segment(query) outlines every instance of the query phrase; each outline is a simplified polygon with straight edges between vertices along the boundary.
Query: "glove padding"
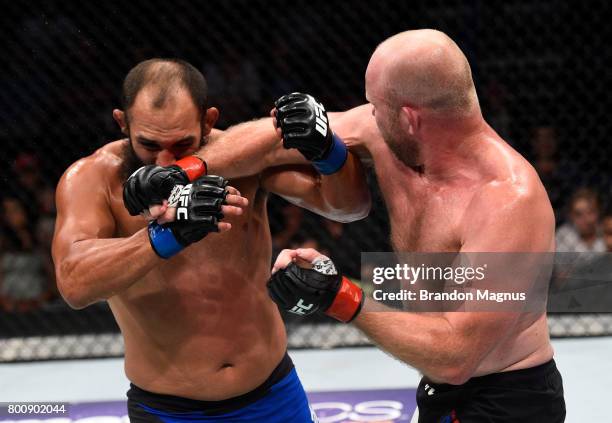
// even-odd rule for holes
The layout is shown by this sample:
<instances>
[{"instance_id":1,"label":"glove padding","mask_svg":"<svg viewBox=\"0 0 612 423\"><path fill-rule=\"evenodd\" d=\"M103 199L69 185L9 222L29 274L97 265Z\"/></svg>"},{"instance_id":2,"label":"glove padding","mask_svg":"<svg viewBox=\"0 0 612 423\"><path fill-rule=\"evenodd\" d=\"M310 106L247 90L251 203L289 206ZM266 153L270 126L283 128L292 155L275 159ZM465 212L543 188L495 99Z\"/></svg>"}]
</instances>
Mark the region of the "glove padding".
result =
<instances>
[{"instance_id":1,"label":"glove padding","mask_svg":"<svg viewBox=\"0 0 612 423\"><path fill-rule=\"evenodd\" d=\"M311 161L320 161L328 157L333 145L333 134L329 126L327 114L323 105L315 100L311 95L299 93L293 93L281 97L274 103L277 110L276 119L277 127L282 128L283 138L283 146L288 149L295 148L307 159Z\"/></svg>"},{"instance_id":2,"label":"glove padding","mask_svg":"<svg viewBox=\"0 0 612 423\"><path fill-rule=\"evenodd\" d=\"M155 204L162 204L164 199L169 197L175 185L185 185L206 173L206 164L200 159L193 156L189 156L180 160L175 164L167 167L163 167L155 165L150 165L144 166L135 171L127 180L124 185L123 195L124 205L132 216L136 216L148 209L149 206Z\"/></svg>"},{"instance_id":3,"label":"glove padding","mask_svg":"<svg viewBox=\"0 0 612 423\"><path fill-rule=\"evenodd\" d=\"M208 175L200 178L190 184L184 186L178 185L174 187L169 199L169 206L176 206L176 219L172 222L162 225L170 229L179 243L185 246L203 239L209 232L219 232L218 223L223 218L222 207L228 193L226 189L228 182L221 176Z\"/></svg>"},{"instance_id":4,"label":"glove padding","mask_svg":"<svg viewBox=\"0 0 612 423\"><path fill-rule=\"evenodd\" d=\"M305 316L319 311L345 323L352 321L359 313L363 304L363 290L337 272L332 260L326 259L314 263L313 269L304 269L293 263L273 274L267 284L267 288L271 298L280 308L292 313Z\"/></svg>"}]
</instances>

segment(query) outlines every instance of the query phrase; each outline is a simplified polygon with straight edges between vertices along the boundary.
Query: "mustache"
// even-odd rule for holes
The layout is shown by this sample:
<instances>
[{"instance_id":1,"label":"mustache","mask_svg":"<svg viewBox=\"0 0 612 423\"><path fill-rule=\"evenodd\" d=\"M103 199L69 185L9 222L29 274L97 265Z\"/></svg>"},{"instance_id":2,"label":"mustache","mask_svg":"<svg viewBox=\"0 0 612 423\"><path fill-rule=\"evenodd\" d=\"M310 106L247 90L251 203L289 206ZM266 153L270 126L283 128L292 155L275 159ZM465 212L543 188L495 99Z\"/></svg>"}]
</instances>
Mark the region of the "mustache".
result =
<instances>
[{"instance_id":1,"label":"mustache","mask_svg":"<svg viewBox=\"0 0 612 423\"><path fill-rule=\"evenodd\" d=\"M122 150L121 148L123 160L121 173L124 181L133 173L138 169L147 164L140 159L134 150L131 138L128 137L127 139L123 141ZM210 135L201 137L200 142L197 147L198 149L202 147L208 143Z\"/></svg>"}]
</instances>

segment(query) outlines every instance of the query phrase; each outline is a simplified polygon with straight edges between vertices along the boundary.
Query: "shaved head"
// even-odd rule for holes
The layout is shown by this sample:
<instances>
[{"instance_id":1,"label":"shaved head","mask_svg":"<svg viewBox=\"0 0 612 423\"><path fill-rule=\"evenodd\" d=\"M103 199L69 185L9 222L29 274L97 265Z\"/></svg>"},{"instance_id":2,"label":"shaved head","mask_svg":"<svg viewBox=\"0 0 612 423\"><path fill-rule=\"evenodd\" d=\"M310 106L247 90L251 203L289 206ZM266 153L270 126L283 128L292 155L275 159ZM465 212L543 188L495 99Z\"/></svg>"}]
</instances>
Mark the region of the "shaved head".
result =
<instances>
[{"instance_id":1,"label":"shaved head","mask_svg":"<svg viewBox=\"0 0 612 423\"><path fill-rule=\"evenodd\" d=\"M425 29L404 32L391 37L380 44L371 57L366 74L366 90L368 95L384 99L392 106L398 107L407 106L438 112L459 113L472 110L478 103L469 64L466 57L455 43L445 34L437 30Z\"/></svg>"},{"instance_id":2,"label":"shaved head","mask_svg":"<svg viewBox=\"0 0 612 423\"><path fill-rule=\"evenodd\" d=\"M469 64L466 57L455 43L445 34L437 30L425 29L402 32L389 38L379 45L373 54L367 68L365 82L367 99L372 104L377 126L385 142L397 158L405 164L415 168L423 163L423 145L425 138L439 143L439 130L445 130L456 135L457 126L451 127L451 121L455 126L460 122L466 122L473 118L482 119ZM438 130L436 136L431 135Z\"/></svg>"}]
</instances>

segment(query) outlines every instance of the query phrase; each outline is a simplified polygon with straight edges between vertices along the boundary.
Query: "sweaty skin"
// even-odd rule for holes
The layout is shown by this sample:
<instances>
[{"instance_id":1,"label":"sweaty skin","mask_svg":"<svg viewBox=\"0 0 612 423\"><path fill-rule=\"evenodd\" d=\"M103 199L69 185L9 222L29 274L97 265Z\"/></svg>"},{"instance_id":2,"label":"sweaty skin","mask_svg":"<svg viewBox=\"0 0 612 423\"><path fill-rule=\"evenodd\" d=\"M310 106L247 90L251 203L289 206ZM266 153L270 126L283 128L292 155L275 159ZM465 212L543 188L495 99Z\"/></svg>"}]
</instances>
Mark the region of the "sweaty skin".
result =
<instances>
[{"instance_id":1,"label":"sweaty skin","mask_svg":"<svg viewBox=\"0 0 612 423\"><path fill-rule=\"evenodd\" d=\"M162 260L153 253L144 229L146 224L141 217L130 217L124 207L122 197L120 141L107 145L90 157L83 159L70 169L58 187L58 205L63 211L59 220L58 236L63 237L72 227L69 208L78 209L80 223L93 228L98 239L138 237L138 248L146 250L144 254L124 253L136 256L150 264L136 282L107 299L125 340L125 368L128 379L138 386L149 391L205 400L218 400L239 395L255 388L265 380L282 357L286 348L284 325L275 306L268 298L264 285L268 277L271 251L271 243L266 210L266 193L260 189L258 177L236 179L231 182L249 202L241 216L226 219L232 224L232 230L218 234L212 234L169 260ZM78 196L81 184L99 180L98 196ZM122 266L138 267L131 259Z\"/></svg>"},{"instance_id":2,"label":"sweaty skin","mask_svg":"<svg viewBox=\"0 0 612 423\"><path fill-rule=\"evenodd\" d=\"M530 165L495 134L489 127L480 136L482 146L474 153L480 157L472 168L451 182L432 181L399 162L384 145L372 150L373 160L386 166L376 166L376 172L390 215L392 243L395 251L443 252L554 252L554 219L546 193L537 175ZM370 313L364 312L355 320L355 324L383 346L394 344L388 348L398 353L400 358L418 368L435 380L459 384L471 377L492 373L536 366L550 360L553 355L545 314L536 315L495 312L467 313L448 313L438 316L408 313Z\"/></svg>"},{"instance_id":3,"label":"sweaty skin","mask_svg":"<svg viewBox=\"0 0 612 423\"><path fill-rule=\"evenodd\" d=\"M367 150L373 160L377 178L389 212L393 250L412 252L554 252L554 216L546 191L533 167L506 143L483 119L470 81L466 97L452 99L448 110L437 108L436 87L444 87L451 83L444 79L467 63L463 55L450 39L437 31L410 31L394 37L380 46L371 59L366 75L366 95L371 104L361 106L335 125L339 129L347 128L343 139L353 150ZM353 322L383 349L421 371L436 382L462 384L470 377L536 366L551 359L553 355L545 313L472 312L442 313L374 312L380 305L366 302L363 311ZM394 115L388 100L394 95L411 98ZM424 73L430 77L416 82L409 78ZM451 80L459 86L465 82L452 75ZM514 287L521 281L508 280ZM405 90L388 91L399 86Z\"/></svg>"},{"instance_id":4,"label":"sweaty skin","mask_svg":"<svg viewBox=\"0 0 612 423\"><path fill-rule=\"evenodd\" d=\"M211 142L200 151L215 173L224 175L221 163L227 163L232 177L231 183L248 201L248 206L236 199L235 205L243 208L242 213L228 213L224 221L231 224L231 230L209 235L167 261L157 257L149 244L144 218L129 216L122 199L127 140L112 142L72 165L61 178L57 190L58 215L53 250L59 290L70 305L81 308L100 300L107 300L125 338L125 370L128 378L139 387L154 392L201 400L220 400L243 394L257 387L269 376L284 354L287 346L284 326L276 305L269 299L265 286L270 274L271 242L266 205L268 192L275 192L330 217L364 218L369 209L369 195L360 163L352 157L338 174L322 178L309 166L265 168L284 155L270 118L242 125L224 132L213 132ZM177 143L189 136L190 119L170 113L145 113L149 120L139 119L142 105L137 97L133 110L131 137L159 141L159 150L147 153L137 150L147 163L166 165L197 150L197 146L185 147L176 155ZM259 157L253 150L249 162L239 155L248 150L259 144ZM350 194L350 199L334 197L340 188ZM173 110L189 110L189 105L177 108L173 103ZM251 136L246 143L242 134L246 130ZM209 123L204 126L204 135L211 131ZM194 128L195 140L201 135Z\"/></svg>"}]
</instances>

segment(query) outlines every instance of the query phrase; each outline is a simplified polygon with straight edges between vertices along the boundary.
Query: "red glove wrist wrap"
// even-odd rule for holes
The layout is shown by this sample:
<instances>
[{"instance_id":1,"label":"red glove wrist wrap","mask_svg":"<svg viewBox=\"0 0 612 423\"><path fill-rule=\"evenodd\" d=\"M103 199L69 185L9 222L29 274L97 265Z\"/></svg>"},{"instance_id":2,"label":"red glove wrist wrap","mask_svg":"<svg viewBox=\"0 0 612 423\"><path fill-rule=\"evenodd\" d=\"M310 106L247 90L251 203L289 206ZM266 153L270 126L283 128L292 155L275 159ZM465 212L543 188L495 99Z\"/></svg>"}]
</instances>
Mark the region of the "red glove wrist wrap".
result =
<instances>
[{"instance_id":1,"label":"red glove wrist wrap","mask_svg":"<svg viewBox=\"0 0 612 423\"><path fill-rule=\"evenodd\" d=\"M190 181L193 181L202 176L207 174L207 166L205 161L196 156L187 156L177 161L175 164L181 168L187 175Z\"/></svg>"},{"instance_id":2,"label":"red glove wrist wrap","mask_svg":"<svg viewBox=\"0 0 612 423\"><path fill-rule=\"evenodd\" d=\"M363 292L361 288L343 276L340 289L333 302L329 308L324 313L330 316L345 323L350 322L357 315L361 308L363 299Z\"/></svg>"}]
</instances>

